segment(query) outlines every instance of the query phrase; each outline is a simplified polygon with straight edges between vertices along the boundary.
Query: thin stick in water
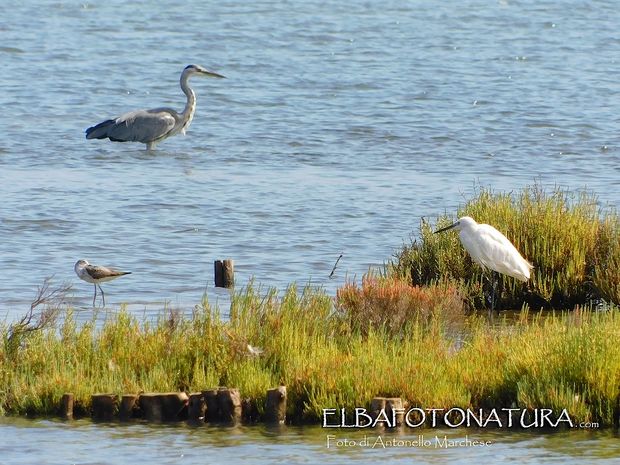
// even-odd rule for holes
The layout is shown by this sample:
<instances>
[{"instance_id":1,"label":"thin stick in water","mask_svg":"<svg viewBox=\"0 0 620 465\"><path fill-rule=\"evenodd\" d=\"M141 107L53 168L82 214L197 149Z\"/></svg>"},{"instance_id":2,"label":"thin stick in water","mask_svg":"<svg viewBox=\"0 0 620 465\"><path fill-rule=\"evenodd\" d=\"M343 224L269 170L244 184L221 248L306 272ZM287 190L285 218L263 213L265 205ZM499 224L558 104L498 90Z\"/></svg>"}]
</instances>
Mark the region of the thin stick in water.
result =
<instances>
[{"instance_id":1,"label":"thin stick in water","mask_svg":"<svg viewBox=\"0 0 620 465\"><path fill-rule=\"evenodd\" d=\"M343 256L343 254L341 253L335 263L331 272L329 276L329 279L332 279L338 264L340 260Z\"/></svg>"}]
</instances>

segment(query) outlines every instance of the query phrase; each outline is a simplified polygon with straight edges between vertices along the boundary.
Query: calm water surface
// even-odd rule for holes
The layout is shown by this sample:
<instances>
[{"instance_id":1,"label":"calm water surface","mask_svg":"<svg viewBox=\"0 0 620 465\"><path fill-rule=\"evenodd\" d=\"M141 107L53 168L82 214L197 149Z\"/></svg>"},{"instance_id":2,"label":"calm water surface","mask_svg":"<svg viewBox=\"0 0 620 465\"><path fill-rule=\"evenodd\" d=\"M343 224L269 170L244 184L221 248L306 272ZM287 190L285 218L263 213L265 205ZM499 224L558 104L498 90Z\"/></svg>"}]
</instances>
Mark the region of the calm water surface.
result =
<instances>
[{"instance_id":1,"label":"calm water surface","mask_svg":"<svg viewBox=\"0 0 620 465\"><path fill-rule=\"evenodd\" d=\"M284 287L292 282L324 286L330 294L345 281L381 264L417 230L420 218L455 211L480 185L500 190L514 190L537 181L545 186L595 190L602 205L619 206L620 10L616 1L384 1L380 2L254 1L110 1L102 2L25 0L3 4L0 19L0 267L0 313L9 320L23 314L44 278L73 282L72 303L89 315L93 287L76 279L72 265L80 258L133 271L132 275L104 286L112 310L125 302L133 312L160 311L166 304L187 311L206 293L210 299L225 303L229 294L212 288L212 261L229 257L236 260L237 282L243 285L252 277L264 286ZM193 461L211 448L235 457L243 446L264 462L283 453L293 461L376 460L367 452L326 452L320 439L294 430L272 437L264 432L239 435L235 448L222 447L203 430L133 427L122 428L6 420L0 426L4 457L11 463L99 463L97 457L83 454L85 447L113 446L122 460L130 453L180 461L176 444ZM140 145L84 140L84 129L130 109L185 105L177 81L182 68L189 63L199 63L228 76L226 80L193 79L199 106L188 136L171 138L150 154ZM566 461L567 456L602 457L609 437L569 433L549 436L508 435L493 449L511 457L517 447L528 460ZM327 278L339 253L345 254L332 280ZM411 452L396 451L393 460L409 461Z\"/></svg>"},{"instance_id":2,"label":"calm water surface","mask_svg":"<svg viewBox=\"0 0 620 465\"><path fill-rule=\"evenodd\" d=\"M22 314L44 277L74 282L74 305L88 308L93 287L77 280L71 267L79 257L129 270L135 274L105 286L111 308L125 302L137 310L162 308L164 301L186 310L198 302L205 291L215 299L227 296L212 289L213 260L230 257L236 260L238 283L245 284L252 277L264 285L282 288L292 282L321 284L331 292L348 277L359 277L372 266L379 266L417 230L420 218L453 211L474 194L476 184L509 191L538 181L544 185L593 189L603 202L618 206L619 103L620 15L616 2L476 1L452 2L354 2L350 5L309 1L205 2L42 1L28 0L4 7L0 27L1 92L0 133L0 263L4 271L0 286L0 304L5 314ZM130 109L185 105L177 80L184 65L197 62L227 75L228 80L193 79L199 106L188 136L169 139L151 154L141 145L84 140L84 128ZM344 254L334 279L326 279L339 253Z\"/></svg>"},{"instance_id":3,"label":"calm water surface","mask_svg":"<svg viewBox=\"0 0 620 465\"><path fill-rule=\"evenodd\" d=\"M395 432L329 430L318 427L293 427L269 428L258 426L227 428L201 426L191 427L184 425L104 424L83 420L67 423L46 420L0 419L0 426L4 432L20 438L18 442L0 441L0 455L17 458L12 464L115 464L138 463L179 464L269 464L274 463L295 464L314 463L337 464L350 463L375 464L379 461L400 464L422 463L439 464L448 463L479 464L481 460L496 463L540 464L545 463L580 464L584 463L617 464L620 457L620 442L617 434L610 432L577 431L550 433L499 432L495 431L426 429ZM470 444L476 441L487 445L445 447L446 440Z\"/></svg>"}]
</instances>

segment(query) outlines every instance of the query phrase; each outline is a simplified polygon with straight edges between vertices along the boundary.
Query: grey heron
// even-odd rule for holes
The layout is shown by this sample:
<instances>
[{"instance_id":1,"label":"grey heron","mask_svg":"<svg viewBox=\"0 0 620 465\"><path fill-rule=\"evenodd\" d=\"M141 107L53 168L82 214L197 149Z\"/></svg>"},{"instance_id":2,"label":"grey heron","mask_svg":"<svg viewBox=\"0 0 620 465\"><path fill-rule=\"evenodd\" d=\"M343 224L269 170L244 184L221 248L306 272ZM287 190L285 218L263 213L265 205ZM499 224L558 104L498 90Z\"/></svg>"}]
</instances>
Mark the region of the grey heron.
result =
<instances>
[{"instance_id":1,"label":"grey heron","mask_svg":"<svg viewBox=\"0 0 620 465\"><path fill-rule=\"evenodd\" d=\"M473 218L466 216L459 219L453 224L434 232L439 233L453 228L459 231L459 238L462 244L474 261L484 268L515 278L520 281L525 282L530 279L530 271L534 266L526 260L522 256L512 243L500 232L492 226L487 224L478 224ZM495 294L495 281L493 281L493 295L491 301L491 310L494 306Z\"/></svg>"},{"instance_id":2,"label":"grey heron","mask_svg":"<svg viewBox=\"0 0 620 465\"><path fill-rule=\"evenodd\" d=\"M180 133L185 134L193 118L196 107L196 97L194 91L189 87L188 80L194 75L223 78L220 74L210 71L199 65L189 65L183 71L180 78L180 85L187 98L184 110L180 113L170 108L163 107L147 110L138 110L126 113L116 118L104 121L87 129L86 134L86 139L103 139L108 138L112 141L119 142L140 142L147 145L147 150L153 149L157 143L169 137Z\"/></svg>"},{"instance_id":3,"label":"grey heron","mask_svg":"<svg viewBox=\"0 0 620 465\"><path fill-rule=\"evenodd\" d=\"M86 282L94 284L95 288L95 291L93 299L93 306L94 308L97 292L97 288L98 286L102 296L103 305L105 308L105 298L104 293L99 284L101 282L105 282L110 281L124 275L131 274L131 272L120 271L101 266L92 265L87 261L82 259L75 262L74 269L78 277Z\"/></svg>"}]
</instances>

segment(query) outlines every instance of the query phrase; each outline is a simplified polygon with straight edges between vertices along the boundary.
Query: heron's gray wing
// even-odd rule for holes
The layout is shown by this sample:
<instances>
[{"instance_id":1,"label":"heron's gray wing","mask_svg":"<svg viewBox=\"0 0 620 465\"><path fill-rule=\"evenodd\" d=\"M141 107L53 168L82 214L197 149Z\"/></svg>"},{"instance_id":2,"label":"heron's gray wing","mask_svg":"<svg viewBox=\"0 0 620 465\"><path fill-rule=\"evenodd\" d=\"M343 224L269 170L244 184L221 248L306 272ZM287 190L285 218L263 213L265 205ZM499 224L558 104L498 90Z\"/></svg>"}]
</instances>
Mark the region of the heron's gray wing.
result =
<instances>
[{"instance_id":1,"label":"heron's gray wing","mask_svg":"<svg viewBox=\"0 0 620 465\"><path fill-rule=\"evenodd\" d=\"M106 133L110 140L123 142L126 141L135 141L144 143L148 143L158 139L165 135L175 127L176 119L171 110L161 109L153 110L139 110L124 114L116 119L113 125L110 125Z\"/></svg>"}]
</instances>

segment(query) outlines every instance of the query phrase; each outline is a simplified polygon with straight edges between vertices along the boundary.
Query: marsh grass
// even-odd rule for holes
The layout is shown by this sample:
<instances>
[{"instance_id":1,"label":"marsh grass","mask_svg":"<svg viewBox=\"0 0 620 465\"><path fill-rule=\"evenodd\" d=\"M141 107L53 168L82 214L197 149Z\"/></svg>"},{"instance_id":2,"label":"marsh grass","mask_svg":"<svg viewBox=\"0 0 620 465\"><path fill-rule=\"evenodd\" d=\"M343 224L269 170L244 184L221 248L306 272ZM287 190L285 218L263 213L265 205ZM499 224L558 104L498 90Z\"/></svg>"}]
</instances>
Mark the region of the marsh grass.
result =
<instances>
[{"instance_id":1,"label":"marsh grass","mask_svg":"<svg viewBox=\"0 0 620 465\"><path fill-rule=\"evenodd\" d=\"M497 308L519 308L525 301L533 307L571 308L601 298L620 305L620 233L619 220L615 210L601 210L594 196L586 193L572 193L558 189L548 193L537 185L515 193L497 193L481 188L476 197L457 210L456 217L471 216L478 222L490 224L506 235L524 257L534 265L530 282L522 283L509 277L499 275ZM489 284L481 267L474 263L461 245L456 232L433 234L435 230L454 222L454 217L443 214L435 224L421 221L419 237L400 251L389 266L389 272L409 280L418 285L434 283L443 278L458 283L472 306L478 308L486 306L485 296L489 294Z\"/></svg>"},{"instance_id":2,"label":"marsh grass","mask_svg":"<svg viewBox=\"0 0 620 465\"><path fill-rule=\"evenodd\" d=\"M456 325L463 322L465 314L462 297L457 287L449 283L432 286L411 286L408 281L394 276L378 276L370 273L363 277L361 285L354 282L347 283L337 291L336 302L336 309L352 328L356 328L366 334L370 328L383 327L390 334L395 335L407 328L407 323L414 320L426 326L435 320L439 320L447 324Z\"/></svg>"},{"instance_id":3,"label":"marsh grass","mask_svg":"<svg viewBox=\"0 0 620 465\"><path fill-rule=\"evenodd\" d=\"M593 279L593 284L599 292L601 297L609 302L613 302L620 306L620 217L614 212L607 215L602 222L599 230L598 241L598 246L595 257Z\"/></svg>"},{"instance_id":4,"label":"marsh grass","mask_svg":"<svg viewBox=\"0 0 620 465\"><path fill-rule=\"evenodd\" d=\"M57 414L62 393L73 392L77 401L76 413L88 414L91 394L98 392L135 393L142 391L199 390L224 385L235 387L263 413L266 390L283 382L289 390L288 417L294 421L320 422L323 408L368 407L373 396L401 396L409 405L427 408L568 408L574 421L597 421L606 426L616 422L620 379L620 319L616 308L602 313L585 308L566 314L551 314L546 318L532 317L525 309L516 323L501 322L493 328L478 316L467 317L465 329L455 334L440 313L404 321L398 331L383 323L359 327L360 312L316 290L290 288L284 292L263 291L250 286L234 295L229 319L220 316L218 309L204 302L190 316L163 314L157 320L140 319L122 309L99 326L95 321L77 323L71 310L66 310L57 326L27 333L16 351L0 348L0 404L5 414ZM360 294L365 287L379 285L370 281L360 286L351 285L344 293ZM401 292L410 299L410 290L388 282L391 295ZM247 343L264 349L262 356L252 356L247 350ZM447 287L423 292L443 294ZM6 325L0 331L3 338L8 334Z\"/></svg>"}]
</instances>

